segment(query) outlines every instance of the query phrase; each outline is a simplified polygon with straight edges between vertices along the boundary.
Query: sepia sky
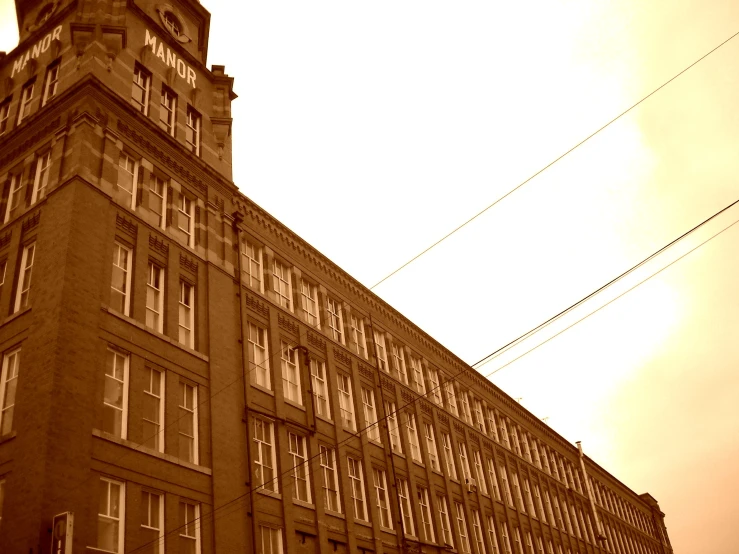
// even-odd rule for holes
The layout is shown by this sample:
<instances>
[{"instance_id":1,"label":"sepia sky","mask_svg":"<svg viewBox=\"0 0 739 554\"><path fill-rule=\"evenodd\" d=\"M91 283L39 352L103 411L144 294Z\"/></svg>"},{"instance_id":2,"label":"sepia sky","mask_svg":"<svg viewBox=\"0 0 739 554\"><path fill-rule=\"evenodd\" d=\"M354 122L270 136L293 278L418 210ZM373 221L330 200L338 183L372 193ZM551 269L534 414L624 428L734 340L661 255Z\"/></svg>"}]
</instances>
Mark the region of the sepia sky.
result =
<instances>
[{"instance_id":1,"label":"sepia sky","mask_svg":"<svg viewBox=\"0 0 739 554\"><path fill-rule=\"evenodd\" d=\"M209 64L225 64L239 97L233 105L234 179L240 189L368 287L539 170L739 30L739 3L728 0L686 0L396 1L354 2L317 0L253 2L203 0L212 17ZM465 361L475 362L585 296L739 197L739 36L374 291ZM738 205L613 288L479 370L487 375L605 304L674 261L673 265L495 374L490 379L571 442L581 440L586 453L637 493L649 492L660 502L676 554L736 554L739 512L739 224L679 260L675 260L739 219ZM13 2L0 0L0 50L11 50L17 42Z\"/></svg>"}]
</instances>

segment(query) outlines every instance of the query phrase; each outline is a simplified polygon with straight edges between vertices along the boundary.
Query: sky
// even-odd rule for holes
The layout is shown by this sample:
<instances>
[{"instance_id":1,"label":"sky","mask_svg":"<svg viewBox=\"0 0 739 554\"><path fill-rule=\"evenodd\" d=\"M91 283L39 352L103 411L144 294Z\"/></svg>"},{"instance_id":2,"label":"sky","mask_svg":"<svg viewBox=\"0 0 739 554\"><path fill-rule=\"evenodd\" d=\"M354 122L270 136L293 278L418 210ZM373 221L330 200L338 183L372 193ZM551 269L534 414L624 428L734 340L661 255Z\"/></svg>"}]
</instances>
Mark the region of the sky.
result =
<instances>
[{"instance_id":1,"label":"sky","mask_svg":"<svg viewBox=\"0 0 739 554\"><path fill-rule=\"evenodd\" d=\"M234 181L242 191L368 287L501 197L739 30L739 3L726 0L521 0L517 2L411 0L363 2L273 0L269 2L203 0L212 15L208 64L225 64L239 97L233 104ZM574 303L739 197L739 36L403 270L372 290L469 364L475 362ZM708 240L739 219L737 205L629 277L479 370L571 442L581 441L587 454L637 493L648 492L660 502L676 554L729 554L739 552L733 526L739 519L739 255L739 224ZM11 50L17 42L13 3L0 0L0 50Z\"/></svg>"}]
</instances>

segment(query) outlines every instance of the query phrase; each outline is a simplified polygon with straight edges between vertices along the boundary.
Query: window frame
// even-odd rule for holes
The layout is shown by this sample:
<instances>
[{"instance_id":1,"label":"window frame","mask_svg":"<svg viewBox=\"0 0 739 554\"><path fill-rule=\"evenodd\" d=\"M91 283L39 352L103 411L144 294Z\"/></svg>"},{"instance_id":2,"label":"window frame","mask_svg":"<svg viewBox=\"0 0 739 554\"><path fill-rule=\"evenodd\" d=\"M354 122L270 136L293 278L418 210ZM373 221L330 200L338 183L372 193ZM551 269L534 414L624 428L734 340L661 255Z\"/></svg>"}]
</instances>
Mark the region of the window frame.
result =
<instances>
[{"instance_id":1,"label":"window frame","mask_svg":"<svg viewBox=\"0 0 739 554\"><path fill-rule=\"evenodd\" d=\"M195 285L194 285L180 278L179 285L178 318L178 342L183 345L191 349L195 349ZM183 313L185 316L183 322Z\"/></svg>"},{"instance_id":2,"label":"window frame","mask_svg":"<svg viewBox=\"0 0 739 554\"><path fill-rule=\"evenodd\" d=\"M198 157L201 157L201 139L202 115L190 105L188 104L186 111L186 119L185 124L186 130L185 141L186 147ZM191 135L192 140L189 139Z\"/></svg>"},{"instance_id":3,"label":"window frame","mask_svg":"<svg viewBox=\"0 0 739 554\"><path fill-rule=\"evenodd\" d=\"M288 453L292 460L292 468L291 473L293 480L292 498L301 502L312 503L310 484L310 471L309 460L306 437L288 430ZM299 485L301 481L305 483L305 498L301 498Z\"/></svg>"},{"instance_id":4,"label":"window frame","mask_svg":"<svg viewBox=\"0 0 739 554\"><path fill-rule=\"evenodd\" d=\"M321 467L324 508L328 511L338 513L342 513L341 506L341 499L339 483L339 475L336 457L336 449L330 448L321 444L319 447L319 466Z\"/></svg>"},{"instance_id":5,"label":"window frame","mask_svg":"<svg viewBox=\"0 0 739 554\"><path fill-rule=\"evenodd\" d=\"M268 332L266 328L251 321L247 322L247 333L248 357L250 377L250 382L254 385L259 386L268 390L272 390L272 378L270 364Z\"/></svg>"},{"instance_id":6,"label":"window frame","mask_svg":"<svg viewBox=\"0 0 739 554\"><path fill-rule=\"evenodd\" d=\"M460 538L461 546L460 550L461 554L471 554L471 545L469 539L469 530L467 526L466 517L464 510L464 506L459 502L454 501L458 533Z\"/></svg>"},{"instance_id":7,"label":"window frame","mask_svg":"<svg viewBox=\"0 0 739 554\"><path fill-rule=\"evenodd\" d=\"M489 493L484 473L484 468L482 460L482 452L479 450L474 450L473 448L472 452L473 456L473 460L475 467L475 472L477 479L478 486L480 487L481 492L485 495L489 495Z\"/></svg>"},{"instance_id":8,"label":"window frame","mask_svg":"<svg viewBox=\"0 0 739 554\"><path fill-rule=\"evenodd\" d=\"M145 116L148 116L151 92L152 74L141 64L135 61L132 77L132 85L130 102L133 107ZM141 96L140 102L135 96L137 88Z\"/></svg>"},{"instance_id":9,"label":"window frame","mask_svg":"<svg viewBox=\"0 0 739 554\"><path fill-rule=\"evenodd\" d=\"M403 523L403 531L405 535L416 537L416 533L411 504L410 499L410 490L407 479L397 478L396 481L401 519Z\"/></svg>"},{"instance_id":10,"label":"window frame","mask_svg":"<svg viewBox=\"0 0 739 554\"><path fill-rule=\"evenodd\" d=\"M448 379L443 383L443 387L446 394L446 399L447 403L446 406L447 410L451 413L456 417L459 417L459 413L456 398L456 393L453 381L454 380Z\"/></svg>"},{"instance_id":11,"label":"window frame","mask_svg":"<svg viewBox=\"0 0 739 554\"><path fill-rule=\"evenodd\" d=\"M350 376L343 373L337 372L337 384L340 412L341 422L344 427L352 431L356 431L356 416L353 401L352 381ZM347 419L345 415L347 412L351 417ZM348 385L345 390L344 385Z\"/></svg>"},{"instance_id":12,"label":"window frame","mask_svg":"<svg viewBox=\"0 0 739 554\"><path fill-rule=\"evenodd\" d=\"M142 487L141 494L141 506L140 513L142 517L142 521L139 527L149 530L158 531L158 541L154 546L158 554L163 554L164 550L164 510L165 498L163 493L156 492ZM158 509L156 509L159 527L154 527L148 524L151 522L152 514L151 498L158 497ZM143 522L146 515L147 525ZM145 503L144 499L145 494L147 499Z\"/></svg>"},{"instance_id":13,"label":"window frame","mask_svg":"<svg viewBox=\"0 0 739 554\"><path fill-rule=\"evenodd\" d=\"M200 554L201 550L200 514L200 504L180 499L178 507L178 549L180 541L184 538L189 540L192 539L195 543L195 553ZM193 508L192 519L188 519L188 506ZM194 535L184 534L189 532L188 526L193 525ZM181 518L183 511L184 506L185 521L183 522Z\"/></svg>"},{"instance_id":14,"label":"window frame","mask_svg":"<svg viewBox=\"0 0 739 554\"><path fill-rule=\"evenodd\" d=\"M7 97L3 102L0 102L0 136L4 135L8 131L10 127L8 122L10 121L9 114L10 116L10 111L11 97Z\"/></svg>"},{"instance_id":15,"label":"window frame","mask_svg":"<svg viewBox=\"0 0 739 554\"><path fill-rule=\"evenodd\" d=\"M393 341L391 343L391 357L393 369L396 374L399 381L406 385L409 385L408 376L404 353L404 347L400 344Z\"/></svg>"},{"instance_id":16,"label":"window frame","mask_svg":"<svg viewBox=\"0 0 739 554\"><path fill-rule=\"evenodd\" d=\"M326 295L326 321L329 333L332 339L343 345L345 344L345 340L343 324L342 303L330 296Z\"/></svg>"},{"instance_id":17,"label":"window frame","mask_svg":"<svg viewBox=\"0 0 739 554\"><path fill-rule=\"evenodd\" d=\"M240 254L242 257L242 282L252 289L264 294L264 279L263 248L245 236L241 242L241 247ZM253 275L254 270L257 275Z\"/></svg>"},{"instance_id":18,"label":"window frame","mask_svg":"<svg viewBox=\"0 0 739 554\"><path fill-rule=\"evenodd\" d=\"M159 117L159 127L169 135L174 137L176 132L177 96L169 87L163 85L160 98ZM169 123L162 118L162 114L168 114ZM168 98L171 102L166 102Z\"/></svg>"},{"instance_id":19,"label":"window frame","mask_svg":"<svg viewBox=\"0 0 739 554\"><path fill-rule=\"evenodd\" d=\"M305 322L309 325L320 330L321 327L320 322L318 287L306 279L301 277L299 284L299 293L302 316Z\"/></svg>"},{"instance_id":20,"label":"window frame","mask_svg":"<svg viewBox=\"0 0 739 554\"><path fill-rule=\"evenodd\" d=\"M182 451L182 437L186 437L186 440L191 440L192 448L192 459L185 459L185 461L198 465L199 463L199 413L198 392L199 386L180 380L178 395L180 402L178 405L178 414L179 412L178 422L182 421L184 416L183 412L189 413L192 420L193 435L191 436L182 432L182 426L178 424L178 448L179 458L183 459L181 455ZM192 390L192 409L187 404L187 394L188 388Z\"/></svg>"},{"instance_id":21,"label":"window frame","mask_svg":"<svg viewBox=\"0 0 739 554\"><path fill-rule=\"evenodd\" d=\"M151 211L159 216L160 220L157 227L163 230L167 229L166 228L167 212L168 180L162 177L153 171L150 176L149 189L150 195L153 195L160 199L160 212L152 208L152 201L149 202L149 209ZM161 185L162 193L156 192L157 185Z\"/></svg>"},{"instance_id":22,"label":"window frame","mask_svg":"<svg viewBox=\"0 0 739 554\"><path fill-rule=\"evenodd\" d=\"M142 416L142 421L146 422L158 428L157 434L147 438L145 431L143 443L145 446L149 438L156 437L154 449L159 452L164 452L165 440L164 426L165 410L165 387L166 385L165 372L151 367L146 367L148 377L146 386L143 391L144 398L151 397L157 399L158 405L157 414L159 421L155 422L150 420L145 417L145 412ZM155 374L158 374L159 385L159 393L157 396L154 391ZM142 426L146 427L146 423Z\"/></svg>"},{"instance_id":23,"label":"window frame","mask_svg":"<svg viewBox=\"0 0 739 554\"><path fill-rule=\"evenodd\" d=\"M177 220L177 228L185 234L186 238L186 245L191 248L194 248L195 228L195 209L196 201L180 191L177 204L178 215ZM182 228L182 221L187 221L187 228Z\"/></svg>"},{"instance_id":24,"label":"window frame","mask_svg":"<svg viewBox=\"0 0 739 554\"><path fill-rule=\"evenodd\" d=\"M112 498L111 489L113 484L118 487L118 516L117 518L107 513L101 514L99 509L101 504L99 496L103 489L99 487L98 496L98 513L97 517L98 527L97 525L98 532L96 538L96 549L106 552L112 552L118 554L123 554L125 542L125 524L126 520L125 513L125 482L115 480L104 476L100 476L99 485L106 482L106 495L107 501L106 510L111 511L113 507L111 503ZM109 550L100 547L100 536L99 534L101 517L111 520L117 521L117 533L116 550Z\"/></svg>"},{"instance_id":25,"label":"window frame","mask_svg":"<svg viewBox=\"0 0 739 554\"><path fill-rule=\"evenodd\" d=\"M443 452L444 451L446 470L447 468L448 477L454 481L458 481L458 475L454 461L451 439L451 435L449 433L441 432Z\"/></svg>"},{"instance_id":26,"label":"window frame","mask_svg":"<svg viewBox=\"0 0 739 554\"><path fill-rule=\"evenodd\" d=\"M416 462L423 464L423 461L418 433L416 414L409 411L404 411L403 415L405 419L405 425L407 433L408 442L410 446L411 459Z\"/></svg>"},{"instance_id":27,"label":"window frame","mask_svg":"<svg viewBox=\"0 0 739 554\"><path fill-rule=\"evenodd\" d=\"M13 313L17 313L21 310L27 308L30 304L30 289L32 282L33 267L35 262L36 245L35 241L24 245L23 251L21 257L21 262L17 285L16 296ZM30 264L28 263L29 253L30 251Z\"/></svg>"},{"instance_id":28,"label":"window frame","mask_svg":"<svg viewBox=\"0 0 739 554\"><path fill-rule=\"evenodd\" d=\"M377 330L373 330L373 335L375 347L375 353L380 371L390 374L389 363L387 356L385 334Z\"/></svg>"},{"instance_id":29,"label":"window frame","mask_svg":"<svg viewBox=\"0 0 739 554\"><path fill-rule=\"evenodd\" d=\"M365 420L365 425L368 439L382 445L381 439L376 404L374 397L374 391L368 387L361 386L361 395L363 407L363 413Z\"/></svg>"},{"instance_id":30,"label":"window frame","mask_svg":"<svg viewBox=\"0 0 739 554\"><path fill-rule=\"evenodd\" d=\"M261 523L258 527L259 533L259 554L283 554L284 550L283 541L283 529L269 525L262 525ZM265 532L268 533L269 545L265 545ZM273 544L273 538L277 539Z\"/></svg>"},{"instance_id":31,"label":"window frame","mask_svg":"<svg viewBox=\"0 0 739 554\"><path fill-rule=\"evenodd\" d=\"M166 277L165 269L157 264L150 260L148 263L146 297L146 315L145 322L147 327L156 331L163 334L164 314L164 301ZM150 325L150 314L152 319ZM157 280L159 284L157 288Z\"/></svg>"},{"instance_id":32,"label":"window frame","mask_svg":"<svg viewBox=\"0 0 739 554\"><path fill-rule=\"evenodd\" d=\"M16 126L20 126L25 119L31 114L31 103L32 105L35 86L35 78L34 78L24 84L21 90L17 117Z\"/></svg>"},{"instance_id":33,"label":"window frame","mask_svg":"<svg viewBox=\"0 0 739 554\"><path fill-rule=\"evenodd\" d=\"M369 516L368 507L366 501L366 493L364 485L363 470L361 460L350 457L347 457L347 462L348 474L350 485L350 495L354 512L355 519L362 521L369 521ZM358 515L357 505L358 500L361 504L363 518ZM360 499L356 495L358 491L357 487L359 487Z\"/></svg>"},{"instance_id":34,"label":"window frame","mask_svg":"<svg viewBox=\"0 0 739 554\"><path fill-rule=\"evenodd\" d=\"M303 406L301 380L299 362L297 355L297 350L291 347L285 340L281 340L281 369L283 393L283 397L288 401Z\"/></svg>"},{"instance_id":35,"label":"window frame","mask_svg":"<svg viewBox=\"0 0 739 554\"><path fill-rule=\"evenodd\" d=\"M442 533L441 534L441 538L444 542L444 544L450 546L453 550L455 547L454 539L451 529L451 523L449 515L449 509L446 497L442 495L437 495L437 502Z\"/></svg>"},{"instance_id":36,"label":"window frame","mask_svg":"<svg viewBox=\"0 0 739 554\"><path fill-rule=\"evenodd\" d=\"M379 524L381 528L394 530L387 486L386 473L384 469L373 467L373 478L376 495L376 505L379 516Z\"/></svg>"},{"instance_id":37,"label":"window frame","mask_svg":"<svg viewBox=\"0 0 739 554\"><path fill-rule=\"evenodd\" d=\"M410 354L409 359L410 360L411 372L413 379L414 387L418 393L425 397L426 393L426 388L422 362L421 358Z\"/></svg>"},{"instance_id":38,"label":"window frame","mask_svg":"<svg viewBox=\"0 0 739 554\"><path fill-rule=\"evenodd\" d=\"M261 418L254 418L254 432L252 440L256 445L256 455L252 454L252 458L254 465L253 473L255 482L258 483L256 491L266 491L279 494L279 483L276 452L275 427L274 422ZM263 468L267 468L272 474L271 479L267 480L264 474ZM258 438L258 425L262 426L262 438Z\"/></svg>"},{"instance_id":39,"label":"window frame","mask_svg":"<svg viewBox=\"0 0 739 554\"><path fill-rule=\"evenodd\" d=\"M400 433L400 424L397 410L394 402L386 400L384 402L386 424L390 442L391 451L399 455L403 455L403 448Z\"/></svg>"},{"instance_id":40,"label":"window frame","mask_svg":"<svg viewBox=\"0 0 739 554\"><path fill-rule=\"evenodd\" d=\"M11 214L20 204L21 197L20 192L23 188L23 184L22 175L18 173L11 173L11 180L3 223L7 223L10 219Z\"/></svg>"},{"instance_id":41,"label":"window frame","mask_svg":"<svg viewBox=\"0 0 739 554\"><path fill-rule=\"evenodd\" d=\"M118 190L123 190L126 195L130 196L131 200L129 207L131 210L135 210L137 198L138 178L140 160L129 153L125 151L121 151L119 156L118 165L118 174L116 186ZM130 190L121 184L122 177L122 171L130 176L131 187ZM129 172L129 161L132 164ZM124 161L124 165L120 164ZM126 175L123 176L127 179Z\"/></svg>"},{"instance_id":42,"label":"window frame","mask_svg":"<svg viewBox=\"0 0 739 554\"><path fill-rule=\"evenodd\" d=\"M484 536L482 530L482 522L481 522L479 510L474 508L471 510L472 514L472 526L474 539L476 544L476 548L477 554L487 554L487 550L485 545Z\"/></svg>"},{"instance_id":43,"label":"window frame","mask_svg":"<svg viewBox=\"0 0 739 554\"><path fill-rule=\"evenodd\" d=\"M44 83L41 107L44 107L56 94L58 88L60 65L60 59L57 59L47 66Z\"/></svg>"},{"instance_id":44,"label":"window frame","mask_svg":"<svg viewBox=\"0 0 739 554\"><path fill-rule=\"evenodd\" d=\"M441 468L437 445L436 444L433 425L423 420L425 440L426 440L427 452L432 470L439 472L441 472Z\"/></svg>"},{"instance_id":45,"label":"window frame","mask_svg":"<svg viewBox=\"0 0 739 554\"><path fill-rule=\"evenodd\" d=\"M36 155L36 160L31 202L31 206L45 197L46 190L48 186L51 172L51 149L48 148L40 154Z\"/></svg>"},{"instance_id":46,"label":"window frame","mask_svg":"<svg viewBox=\"0 0 739 554\"><path fill-rule=\"evenodd\" d=\"M111 431L106 429L104 424L101 426L103 431L123 439L127 439L129 402L130 364L130 354L114 348L109 345L107 348L104 383L106 383L109 377L120 383L122 395L120 408L106 401L105 390L103 392L103 415L105 415L105 407L108 406L113 409L120 411L120 435L117 434L115 430ZM123 375L122 381L116 377L117 362L121 358L123 365L122 369ZM114 361L112 367L113 374L107 373L111 367L110 360ZM105 423L105 417L102 422Z\"/></svg>"},{"instance_id":47,"label":"window frame","mask_svg":"<svg viewBox=\"0 0 739 554\"><path fill-rule=\"evenodd\" d=\"M355 349L357 354L363 358L368 360L368 355L366 339L366 335L364 327L364 320L359 315L351 314L350 317L350 327L353 349Z\"/></svg>"},{"instance_id":48,"label":"window frame","mask_svg":"<svg viewBox=\"0 0 739 554\"><path fill-rule=\"evenodd\" d=\"M19 346L4 353L0 378L0 437L11 433L13 429L15 401L17 392L17 386L20 367L20 357L21 347ZM15 384L9 393L8 383L14 380ZM7 424L7 430L3 430L6 426L6 417L10 417L10 423ZM9 405L9 398L12 393L12 404Z\"/></svg>"},{"instance_id":49,"label":"window frame","mask_svg":"<svg viewBox=\"0 0 739 554\"><path fill-rule=\"evenodd\" d=\"M311 385L312 385L316 415L331 420L331 409L329 397L329 391L328 376L325 361L310 358L310 365Z\"/></svg>"},{"instance_id":50,"label":"window frame","mask_svg":"<svg viewBox=\"0 0 739 554\"><path fill-rule=\"evenodd\" d=\"M294 312L292 293L292 267L282 262L276 258L273 258L272 269L272 276L273 286L272 288L277 304L291 312Z\"/></svg>"},{"instance_id":51,"label":"window frame","mask_svg":"<svg viewBox=\"0 0 739 554\"><path fill-rule=\"evenodd\" d=\"M428 493L428 489L417 485L417 499L418 499L421 524L419 527L423 530L423 537L419 537L428 542L435 543L435 535L431 510L431 506Z\"/></svg>"},{"instance_id":52,"label":"window frame","mask_svg":"<svg viewBox=\"0 0 739 554\"><path fill-rule=\"evenodd\" d=\"M429 391L431 394L430 399L438 406L443 407L443 400L440 382L439 372L436 368L428 367L427 370L427 374L430 382L430 386Z\"/></svg>"}]
</instances>

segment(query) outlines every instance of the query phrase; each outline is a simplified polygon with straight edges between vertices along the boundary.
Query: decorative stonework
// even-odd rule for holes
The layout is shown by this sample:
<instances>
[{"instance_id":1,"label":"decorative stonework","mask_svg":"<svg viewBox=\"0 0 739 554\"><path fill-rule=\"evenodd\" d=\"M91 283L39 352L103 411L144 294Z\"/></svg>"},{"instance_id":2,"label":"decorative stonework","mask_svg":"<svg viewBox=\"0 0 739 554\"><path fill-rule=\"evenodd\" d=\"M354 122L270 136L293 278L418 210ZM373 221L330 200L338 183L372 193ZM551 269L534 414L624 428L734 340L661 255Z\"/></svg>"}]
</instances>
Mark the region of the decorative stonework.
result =
<instances>
[{"instance_id":1,"label":"decorative stonework","mask_svg":"<svg viewBox=\"0 0 739 554\"><path fill-rule=\"evenodd\" d=\"M426 402L421 401L420 404L421 409L424 413L428 415L432 415L432 407Z\"/></svg>"},{"instance_id":2,"label":"decorative stonework","mask_svg":"<svg viewBox=\"0 0 739 554\"><path fill-rule=\"evenodd\" d=\"M384 377L381 377L381 383L382 387L390 392L396 393L395 392L395 386L393 382L391 380Z\"/></svg>"},{"instance_id":3,"label":"decorative stonework","mask_svg":"<svg viewBox=\"0 0 739 554\"><path fill-rule=\"evenodd\" d=\"M334 359L343 363L348 366L351 366L351 357L340 349L335 347L333 350L334 355Z\"/></svg>"},{"instance_id":4,"label":"decorative stonework","mask_svg":"<svg viewBox=\"0 0 739 554\"><path fill-rule=\"evenodd\" d=\"M53 134L54 130L60 126L61 122L61 118L58 117L42 129L30 136L24 141L17 143L21 137L14 137L13 142L18 144L7 155L0 160L0 167L8 166L14 160L27 150L37 147L39 143L47 137Z\"/></svg>"},{"instance_id":5,"label":"decorative stonework","mask_svg":"<svg viewBox=\"0 0 739 554\"><path fill-rule=\"evenodd\" d=\"M410 392L403 388L401 388L401 397L405 402L409 404L414 402L415 398L414 397Z\"/></svg>"},{"instance_id":6,"label":"decorative stonework","mask_svg":"<svg viewBox=\"0 0 739 554\"><path fill-rule=\"evenodd\" d=\"M40 210L39 210L25 220L22 225L22 233L24 233L35 227L39 224L41 214Z\"/></svg>"},{"instance_id":7,"label":"decorative stonework","mask_svg":"<svg viewBox=\"0 0 739 554\"><path fill-rule=\"evenodd\" d=\"M447 416L440 412L437 412L438 417L439 421L440 421L446 425L450 424L449 423L449 420Z\"/></svg>"},{"instance_id":8,"label":"decorative stonework","mask_svg":"<svg viewBox=\"0 0 739 554\"><path fill-rule=\"evenodd\" d=\"M494 451L494 448L491 442L487 441L488 440L483 440L483 445L485 449L491 453L495 452Z\"/></svg>"},{"instance_id":9,"label":"decorative stonework","mask_svg":"<svg viewBox=\"0 0 739 554\"><path fill-rule=\"evenodd\" d=\"M278 322L281 327L297 335L299 331L298 324L294 322L289 318L285 317L278 313Z\"/></svg>"},{"instance_id":10,"label":"decorative stonework","mask_svg":"<svg viewBox=\"0 0 739 554\"><path fill-rule=\"evenodd\" d=\"M8 232L1 236L0 237L0 249L3 248L9 244L12 236L12 231L8 231Z\"/></svg>"},{"instance_id":11,"label":"decorative stonework","mask_svg":"<svg viewBox=\"0 0 739 554\"><path fill-rule=\"evenodd\" d=\"M116 226L124 232L135 238L137 234L137 225L132 221L122 216L118 213L116 216Z\"/></svg>"},{"instance_id":12,"label":"decorative stonework","mask_svg":"<svg viewBox=\"0 0 739 554\"><path fill-rule=\"evenodd\" d=\"M478 445L480 444L480 440L477 434L473 433L470 436L472 442L473 442Z\"/></svg>"},{"instance_id":13,"label":"decorative stonework","mask_svg":"<svg viewBox=\"0 0 739 554\"><path fill-rule=\"evenodd\" d=\"M322 339L314 334L308 331L307 336L308 343L320 349L325 351L326 347L326 342Z\"/></svg>"},{"instance_id":14,"label":"decorative stonework","mask_svg":"<svg viewBox=\"0 0 739 554\"><path fill-rule=\"evenodd\" d=\"M269 310L266 305L260 302L252 296L248 294L245 294L247 307L265 317L269 317ZM246 287L243 288L246 289Z\"/></svg>"},{"instance_id":15,"label":"decorative stonework","mask_svg":"<svg viewBox=\"0 0 739 554\"><path fill-rule=\"evenodd\" d=\"M197 262L186 256L180 253L180 265L181 267L195 275L197 275L198 266Z\"/></svg>"},{"instance_id":16,"label":"decorative stonework","mask_svg":"<svg viewBox=\"0 0 739 554\"><path fill-rule=\"evenodd\" d=\"M464 435L464 430L465 430L464 426L459 423L455 421L454 423L453 421L453 426L456 431L461 434Z\"/></svg>"},{"instance_id":17,"label":"decorative stonework","mask_svg":"<svg viewBox=\"0 0 739 554\"><path fill-rule=\"evenodd\" d=\"M167 258L169 250L169 245L154 235L150 233L149 240L149 245L151 249L161 254Z\"/></svg>"},{"instance_id":18,"label":"decorative stonework","mask_svg":"<svg viewBox=\"0 0 739 554\"><path fill-rule=\"evenodd\" d=\"M364 366L360 364L358 369L360 374L370 380L373 380L373 373L371 370Z\"/></svg>"}]
</instances>

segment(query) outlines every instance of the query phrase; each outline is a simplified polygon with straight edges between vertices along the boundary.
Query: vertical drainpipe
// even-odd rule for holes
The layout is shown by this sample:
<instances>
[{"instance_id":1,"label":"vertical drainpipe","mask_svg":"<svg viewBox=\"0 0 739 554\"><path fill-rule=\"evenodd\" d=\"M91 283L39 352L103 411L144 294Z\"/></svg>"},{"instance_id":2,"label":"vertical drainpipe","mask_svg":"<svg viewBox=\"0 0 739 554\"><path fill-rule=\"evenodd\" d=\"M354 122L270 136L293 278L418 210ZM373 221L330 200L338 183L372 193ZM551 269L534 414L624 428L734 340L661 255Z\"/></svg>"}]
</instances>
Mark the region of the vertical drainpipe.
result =
<instances>
[{"instance_id":1,"label":"vertical drainpipe","mask_svg":"<svg viewBox=\"0 0 739 554\"><path fill-rule=\"evenodd\" d=\"M233 228L236 234L237 262L237 269L238 273L235 280L238 288L237 298L239 303L239 323L242 358L243 387L244 401L244 418L246 431L247 475L246 485L248 489L248 499L247 515L251 520L251 532L252 552L257 552L256 519L253 512L254 500L254 491L252 485L252 440L250 429L248 396L249 382L247 343L245 335L245 324L244 301L241 280L242 270L242 257L240 252L241 238L241 231L239 224L243 222L243 217L240 212L236 211L232 214L234 219Z\"/></svg>"},{"instance_id":2,"label":"vertical drainpipe","mask_svg":"<svg viewBox=\"0 0 739 554\"><path fill-rule=\"evenodd\" d=\"M605 543L607 539L605 535L598 515L590 480L586 469L583 452L580 440L576 442L579 453L579 458L585 484L585 486L589 502L596 526L596 541Z\"/></svg>"}]
</instances>

